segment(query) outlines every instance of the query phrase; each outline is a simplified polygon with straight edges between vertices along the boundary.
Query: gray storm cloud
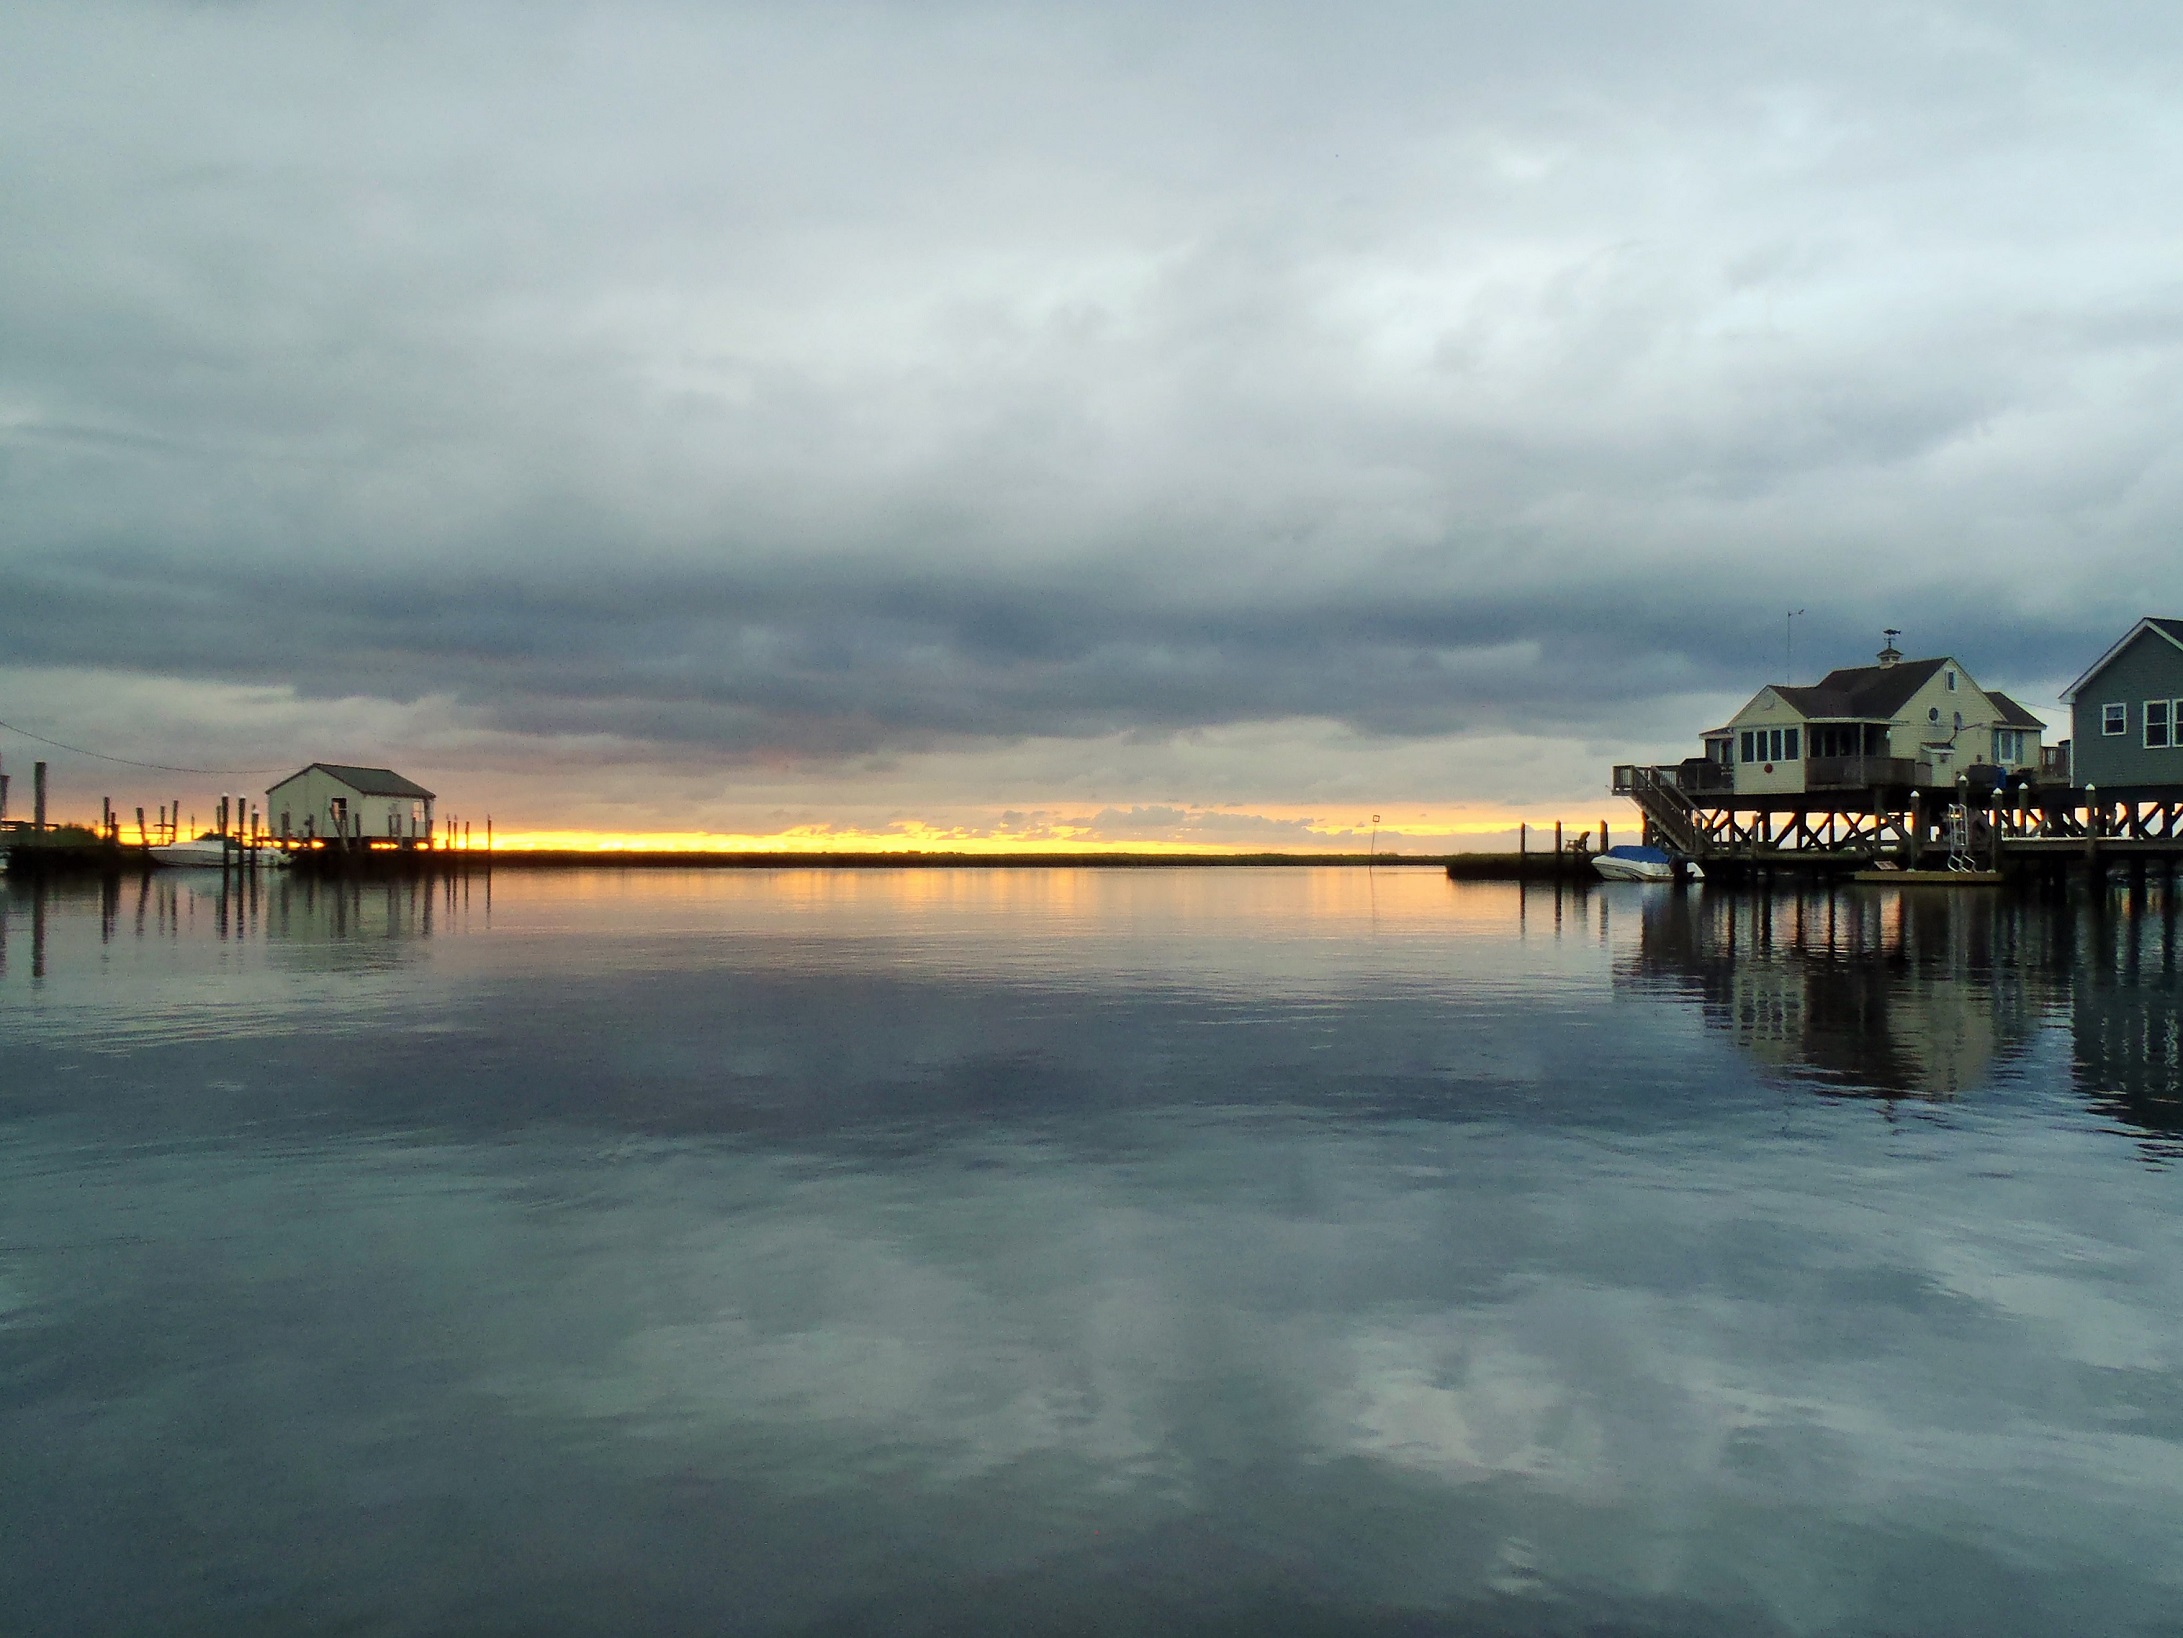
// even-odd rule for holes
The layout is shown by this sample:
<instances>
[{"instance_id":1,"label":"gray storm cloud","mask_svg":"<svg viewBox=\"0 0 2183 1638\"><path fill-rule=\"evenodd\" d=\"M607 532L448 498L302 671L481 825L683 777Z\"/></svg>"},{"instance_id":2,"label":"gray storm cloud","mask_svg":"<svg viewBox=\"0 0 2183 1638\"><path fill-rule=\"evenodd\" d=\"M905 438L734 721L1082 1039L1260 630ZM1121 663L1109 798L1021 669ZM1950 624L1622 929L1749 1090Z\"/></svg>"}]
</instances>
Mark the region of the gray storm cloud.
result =
<instances>
[{"instance_id":1,"label":"gray storm cloud","mask_svg":"<svg viewBox=\"0 0 2183 1638\"><path fill-rule=\"evenodd\" d=\"M1377 735L1628 731L1687 695L1740 691L1777 669L1783 607L1810 606L1804 653L1853 660L1883 623L1979 657L2002 680L2065 676L2158 594L2176 517L2183 294L2173 217L2175 25L2127 8L1587 6L1076 12L1024 8L290 7L16 6L0 24L0 164L13 245L0 270L0 639L11 662L454 704L505 733L603 736L659 758L847 754L1322 717Z\"/></svg>"}]
</instances>

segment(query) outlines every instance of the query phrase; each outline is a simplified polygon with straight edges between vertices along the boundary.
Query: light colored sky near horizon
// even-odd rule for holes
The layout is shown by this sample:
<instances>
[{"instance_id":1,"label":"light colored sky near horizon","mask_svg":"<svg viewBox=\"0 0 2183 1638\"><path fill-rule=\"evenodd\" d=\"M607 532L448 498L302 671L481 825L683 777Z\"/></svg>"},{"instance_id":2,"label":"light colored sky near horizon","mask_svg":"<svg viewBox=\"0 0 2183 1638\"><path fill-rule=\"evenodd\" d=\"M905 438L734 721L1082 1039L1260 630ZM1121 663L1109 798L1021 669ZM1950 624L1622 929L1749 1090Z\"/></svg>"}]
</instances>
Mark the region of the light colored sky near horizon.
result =
<instances>
[{"instance_id":1,"label":"light colored sky near horizon","mask_svg":"<svg viewBox=\"0 0 2183 1638\"><path fill-rule=\"evenodd\" d=\"M0 171L12 232L0 269L0 720L125 757L220 768L383 761L518 829L1350 845L1375 810L1421 842L1528 818L1610 819L1608 762L1674 755L1782 668L1782 613L1798 607L1797 677L1869 658L1882 625L2043 707L2139 613L2169 611L2182 480L2182 18L2124 5L1222 7L29 4L0 15ZM172 781L53 756L63 795L153 802ZM11 771L44 752L0 734Z\"/></svg>"}]
</instances>

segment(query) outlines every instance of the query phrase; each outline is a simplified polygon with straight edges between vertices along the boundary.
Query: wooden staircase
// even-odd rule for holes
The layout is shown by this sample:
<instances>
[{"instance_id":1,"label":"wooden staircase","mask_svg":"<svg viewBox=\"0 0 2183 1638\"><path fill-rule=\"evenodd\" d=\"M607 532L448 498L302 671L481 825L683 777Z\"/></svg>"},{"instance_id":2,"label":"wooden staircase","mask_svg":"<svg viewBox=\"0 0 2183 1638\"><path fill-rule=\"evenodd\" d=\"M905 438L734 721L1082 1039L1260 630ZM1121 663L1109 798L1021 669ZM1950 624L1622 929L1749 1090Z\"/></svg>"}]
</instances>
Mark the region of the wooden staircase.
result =
<instances>
[{"instance_id":1,"label":"wooden staircase","mask_svg":"<svg viewBox=\"0 0 2183 1638\"><path fill-rule=\"evenodd\" d=\"M1703 860L1710 851L1705 831L1697 817L1694 801L1676 784L1676 768L1637 765L1617 770L1618 794L1628 794L1645 816L1649 836L1668 849L1695 860Z\"/></svg>"}]
</instances>

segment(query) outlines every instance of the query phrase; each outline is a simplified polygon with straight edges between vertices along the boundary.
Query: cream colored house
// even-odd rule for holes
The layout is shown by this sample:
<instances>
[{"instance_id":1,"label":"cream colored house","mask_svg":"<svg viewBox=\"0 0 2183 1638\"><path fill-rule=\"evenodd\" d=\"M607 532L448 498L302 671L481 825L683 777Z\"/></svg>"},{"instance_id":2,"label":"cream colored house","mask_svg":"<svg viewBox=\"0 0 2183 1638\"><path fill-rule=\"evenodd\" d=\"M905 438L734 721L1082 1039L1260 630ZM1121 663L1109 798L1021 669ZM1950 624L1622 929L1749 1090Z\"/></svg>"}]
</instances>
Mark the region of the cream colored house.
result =
<instances>
[{"instance_id":1,"label":"cream colored house","mask_svg":"<svg viewBox=\"0 0 2183 1638\"><path fill-rule=\"evenodd\" d=\"M1906 661L1890 643L1873 666L1837 669L1810 687L1775 685L1761 690L1730 722L1704 735L1707 760L1731 770L1736 795L1791 795L1882 786L1953 788L1959 775L1974 766L1998 767L2009 774L2038 771L2043 723L2002 692L1981 689L1960 662L1950 657Z\"/></svg>"},{"instance_id":2,"label":"cream colored house","mask_svg":"<svg viewBox=\"0 0 2183 1638\"><path fill-rule=\"evenodd\" d=\"M341 837L369 841L430 839L433 831L433 793L389 769L314 763L267 790L265 813L276 834L284 838Z\"/></svg>"}]
</instances>

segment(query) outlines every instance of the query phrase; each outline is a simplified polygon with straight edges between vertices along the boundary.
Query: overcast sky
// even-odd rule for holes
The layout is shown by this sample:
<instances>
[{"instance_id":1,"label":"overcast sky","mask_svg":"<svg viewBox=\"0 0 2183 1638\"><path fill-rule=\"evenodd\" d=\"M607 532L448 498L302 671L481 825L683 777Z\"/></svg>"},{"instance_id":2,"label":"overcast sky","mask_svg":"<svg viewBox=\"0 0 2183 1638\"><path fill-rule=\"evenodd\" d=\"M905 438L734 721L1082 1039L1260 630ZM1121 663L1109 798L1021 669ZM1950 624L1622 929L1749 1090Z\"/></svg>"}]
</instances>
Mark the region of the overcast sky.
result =
<instances>
[{"instance_id":1,"label":"overcast sky","mask_svg":"<svg viewBox=\"0 0 2183 1638\"><path fill-rule=\"evenodd\" d=\"M2142 612L2180 613L2175 524L2183 508L2183 15L2141 5L962 6L15 4L0 13L0 719L123 756L213 766L384 760L521 825L741 831L910 824L1218 840L1332 835L1384 807L1399 830L1606 805L1607 762L1694 751L1696 734L1784 670L1784 612L1798 607L1795 676L1869 659L1884 625L2051 710L2055 692ZM51 755L72 789L148 801L173 781ZM0 733L11 771L43 751Z\"/></svg>"}]
</instances>

